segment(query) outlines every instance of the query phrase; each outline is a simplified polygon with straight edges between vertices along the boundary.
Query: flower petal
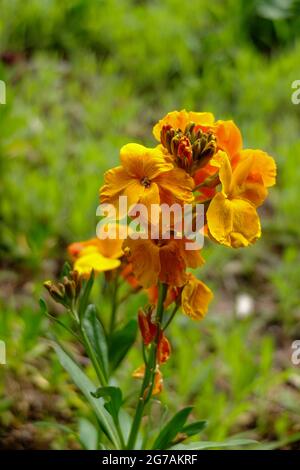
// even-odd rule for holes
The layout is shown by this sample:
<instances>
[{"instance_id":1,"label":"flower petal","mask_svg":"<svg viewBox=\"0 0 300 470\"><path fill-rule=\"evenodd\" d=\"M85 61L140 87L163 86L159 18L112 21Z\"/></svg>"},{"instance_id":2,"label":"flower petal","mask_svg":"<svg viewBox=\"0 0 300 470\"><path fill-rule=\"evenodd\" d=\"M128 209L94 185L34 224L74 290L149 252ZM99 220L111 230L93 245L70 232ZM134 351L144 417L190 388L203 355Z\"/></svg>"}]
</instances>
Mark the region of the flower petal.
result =
<instances>
[{"instance_id":1,"label":"flower petal","mask_svg":"<svg viewBox=\"0 0 300 470\"><path fill-rule=\"evenodd\" d=\"M232 120L224 121L220 120L216 122L214 128L214 132L217 138L218 147L226 152L230 158L237 154L242 148L242 138L241 133L239 129Z\"/></svg>"},{"instance_id":2,"label":"flower petal","mask_svg":"<svg viewBox=\"0 0 300 470\"><path fill-rule=\"evenodd\" d=\"M136 239L138 240L127 239L124 244L124 248L129 248L130 252L130 256L129 260L132 264L133 272L138 281L142 286L147 288L157 283L159 273L160 269L159 250L157 246L150 240Z\"/></svg>"},{"instance_id":3,"label":"flower petal","mask_svg":"<svg viewBox=\"0 0 300 470\"><path fill-rule=\"evenodd\" d=\"M181 253L180 247L176 240L172 240L160 248L159 253L161 269L159 277L160 281L167 284L174 286L181 286L185 283L186 279L186 275L185 271L186 265L185 261Z\"/></svg>"},{"instance_id":4,"label":"flower petal","mask_svg":"<svg viewBox=\"0 0 300 470\"><path fill-rule=\"evenodd\" d=\"M213 294L209 287L192 275L191 274L188 281L184 286L182 291L181 302L182 309L184 313L190 317L195 320L200 320L207 314L208 306L213 297Z\"/></svg>"},{"instance_id":5,"label":"flower petal","mask_svg":"<svg viewBox=\"0 0 300 470\"><path fill-rule=\"evenodd\" d=\"M74 270L78 271L79 274L85 276L89 275L93 269L95 272L102 272L111 270L115 269L121 265L120 260L107 258L103 256L96 250L93 251L92 247L87 248L83 249L81 253L79 258L75 261L74 266Z\"/></svg>"},{"instance_id":6,"label":"flower petal","mask_svg":"<svg viewBox=\"0 0 300 470\"><path fill-rule=\"evenodd\" d=\"M259 218L255 208L250 202L242 199L229 199L222 193L217 193L210 204L207 213L207 221L210 234L218 243L236 248L246 246L255 242L260 237L261 233Z\"/></svg>"},{"instance_id":7,"label":"flower petal","mask_svg":"<svg viewBox=\"0 0 300 470\"><path fill-rule=\"evenodd\" d=\"M175 129L185 130L186 126L189 122L194 122L198 125L202 125L206 127L213 125L214 121L214 117L212 113L206 112L199 113L193 112L188 112L184 109L180 111L174 111L169 113L154 126L153 131L154 137L160 142L160 135L162 127L166 125L170 125Z\"/></svg>"},{"instance_id":8,"label":"flower petal","mask_svg":"<svg viewBox=\"0 0 300 470\"><path fill-rule=\"evenodd\" d=\"M276 182L276 164L273 158L263 151L259 150L246 149L240 152L240 160L252 158L252 164L249 173L249 179L254 181L258 178L262 178L263 182L266 187L272 187Z\"/></svg>"},{"instance_id":9,"label":"flower petal","mask_svg":"<svg viewBox=\"0 0 300 470\"><path fill-rule=\"evenodd\" d=\"M122 147L120 153L120 157L123 167L131 178L136 178L140 180L146 177L152 180L161 173L169 171L173 168L173 165L165 161L164 154L157 148L148 148L136 143L131 143Z\"/></svg>"},{"instance_id":10,"label":"flower petal","mask_svg":"<svg viewBox=\"0 0 300 470\"><path fill-rule=\"evenodd\" d=\"M100 197L100 203L108 203L115 204L117 201L119 196L125 189L130 183L132 179L124 169L121 165L107 171L104 175L104 185L100 189L99 193Z\"/></svg>"},{"instance_id":11,"label":"flower petal","mask_svg":"<svg viewBox=\"0 0 300 470\"><path fill-rule=\"evenodd\" d=\"M194 182L192 178L182 169L178 168L174 168L173 170L163 174L159 175L155 180L159 187L160 191L160 195L161 203L166 203L170 205L174 203L192 203L194 199L193 192Z\"/></svg>"}]
</instances>

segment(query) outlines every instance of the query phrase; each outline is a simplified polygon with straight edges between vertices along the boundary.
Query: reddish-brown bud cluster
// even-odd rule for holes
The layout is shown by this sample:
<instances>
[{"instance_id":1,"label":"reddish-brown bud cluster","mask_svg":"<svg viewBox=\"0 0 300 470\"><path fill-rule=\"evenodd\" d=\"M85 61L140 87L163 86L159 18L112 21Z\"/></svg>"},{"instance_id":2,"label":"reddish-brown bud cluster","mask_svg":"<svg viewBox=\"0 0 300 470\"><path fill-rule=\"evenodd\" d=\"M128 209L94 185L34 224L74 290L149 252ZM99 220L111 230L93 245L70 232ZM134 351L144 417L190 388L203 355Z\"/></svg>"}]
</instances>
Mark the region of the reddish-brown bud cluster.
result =
<instances>
[{"instance_id":1,"label":"reddish-brown bud cluster","mask_svg":"<svg viewBox=\"0 0 300 470\"><path fill-rule=\"evenodd\" d=\"M185 131L183 132L179 129L175 129L168 125L163 126L161 130L161 142L162 144L174 158L176 163L179 167L183 168L191 174L194 174L196 170L206 165L216 152L217 148L216 137L210 130L205 131L191 122L186 127Z\"/></svg>"}]
</instances>

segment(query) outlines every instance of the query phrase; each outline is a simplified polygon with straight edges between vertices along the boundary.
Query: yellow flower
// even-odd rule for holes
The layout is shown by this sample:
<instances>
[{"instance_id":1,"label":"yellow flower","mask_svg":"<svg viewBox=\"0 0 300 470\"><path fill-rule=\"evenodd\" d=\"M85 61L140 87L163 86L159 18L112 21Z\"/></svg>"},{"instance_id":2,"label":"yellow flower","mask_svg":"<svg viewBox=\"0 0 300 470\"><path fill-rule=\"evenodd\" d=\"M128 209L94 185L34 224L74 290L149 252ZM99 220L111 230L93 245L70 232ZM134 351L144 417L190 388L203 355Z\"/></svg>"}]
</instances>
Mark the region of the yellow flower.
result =
<instances>
[{"instance_id":1,"label":"yellow flower","mask_svg":"<svg viewBox=\"0 0 300 470\"><path fill-rule=\"evenodd\" d=\"M184 286L182 290L181 297L181 306L184 313L190 317L195 320L200 320L207 314L208 306L213 297L212 291L201 281L191 274L190 274L187 282Z\"/></svg>"},{"instance_id":2,"label":"yellow flower","mask_svg":"<svg viewBox=\"0 0 300 470\"><path fill-rule=\"evenodd\" d=\"M103 272L113 270L120 266L121 263L119 259L123 253L122 248L123 240L117 239L110 239L108 238L103 240L96 238L85 241L72 243L68 248L68 252L74 260L74 264L73 269L77 271L81 275L85 277L89 276L92 270L96 272Z\"/></svg>"},{"instance_id":3,"label":"yellow flower","mask_svg":"<svg viewBox=\"0 0 300 470\"><path fill-rule=\"evenodd\" d=\"M207 213L207 221L209 232L213 239L222 244L236 248L246 246L255 242L261 235L260 221L256 209L256 207L262 203L267 195L267 191L264 183L268 184L273 183L273 174L270 170L270 161L271 157L266 157L266 154L262 153L262 166L259 174L256 172L259 167L258 163L259 153L252 151L244 151L233 170L226 152L219 152L214 159L212 163L219 167L219 176L223 189L214 196L209 206Z\"/></svg>"},{"instance_id":4,"label":"yellow flower","mask_svg":"<svg viewBox=\"0 0 300 470\"><path fill-rule=\"evenodd\" d=\"M203 264L204 262L199 250L185 250L185 239L154 240L148 239L141 239L135 240L127 239L124 244L124 248L129 249L129 260L132 264L134 274L138 281L143 287L147 288L157 284L158 280L173 286L182 286L186 282L187 276L185 271L187 267L195 268Z\"/></svg>"},{"instance_id":5,"label":"yellow flower","mask_svg":"<svg viewBox=\"0 0 300 470\"><path fill-rule=\"evenodd\" d=\"M159 204L164 202L169 204L178 203L191 203L193 200L192 188L193 190L193 180L182 170L178 168L174 168L173 164L165 160L164 155L159 149L153 149L147 148L141 145L132 143L122 147L120 155L122 165L105 172L105 184L100 190L100 203L107 203L116 204L120 195L128 196L128 206L138 203L144 204L149 211L151 204Z\"/></svg>"}]
</instances>

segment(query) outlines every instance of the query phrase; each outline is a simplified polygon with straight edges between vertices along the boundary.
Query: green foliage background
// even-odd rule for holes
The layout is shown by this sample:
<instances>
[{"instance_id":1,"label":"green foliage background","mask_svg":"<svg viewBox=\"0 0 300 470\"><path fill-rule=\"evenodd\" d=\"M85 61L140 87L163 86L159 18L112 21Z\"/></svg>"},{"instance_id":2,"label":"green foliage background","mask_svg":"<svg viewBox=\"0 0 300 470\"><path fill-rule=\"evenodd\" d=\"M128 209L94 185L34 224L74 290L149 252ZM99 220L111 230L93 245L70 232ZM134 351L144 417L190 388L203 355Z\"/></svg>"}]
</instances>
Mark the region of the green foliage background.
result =
<instances>
[{"instance_id":1,"label":"green foliage background","mask_svg":"<svg viewBox=\"0 0 300 470\"><path fill-rule=\"evenodd\" d=\"M291 342L300 337L300 257L299 253L300 143L300 107L291 103L292 82L300 78L300 2L290 0L197 0L190 2L175 0L156 1L108 0L0 0L0 78L7 83L7 105L0 105L0 338L7 342L7 366L0 366L0 448L63 448L77 446L70 430L78 430L77 417L90 418L87 404L78 397L44 338L49 330L49 323L41 316L38 305L43 279L56 277L66 256L65 247L70 242L86 238L94 234L98 191L106 169L117 164L119 147L131 140L153 146L152 125L169 110L182 109L213 111L218 119L233 118L242 131L245 147L262 148L275 157L278 167L278 182L262 211L263 237L253 248L237 251L206 244L204 255L208 262L199 274L215 291L215 300L206 319L198 324L180 315L170 331L174 355L164 368L165 386L161 401L173 411L186 404L195 404L195 418L210 420L204 435L207 439L218 440L237 433L285 447L300 429L299 405L300 391L299 368L291 364ZM138 385L130 376L141 360L138 344L121 368L119 378L133 404ZM253 315L243 319L236 315L235 301L241 292L250 294L255 302ZM122 313L128 318L135 316L140 299L134 299ZM37 427L40 421L50 421L52 426Z\"/></svg>"}]
</instances>

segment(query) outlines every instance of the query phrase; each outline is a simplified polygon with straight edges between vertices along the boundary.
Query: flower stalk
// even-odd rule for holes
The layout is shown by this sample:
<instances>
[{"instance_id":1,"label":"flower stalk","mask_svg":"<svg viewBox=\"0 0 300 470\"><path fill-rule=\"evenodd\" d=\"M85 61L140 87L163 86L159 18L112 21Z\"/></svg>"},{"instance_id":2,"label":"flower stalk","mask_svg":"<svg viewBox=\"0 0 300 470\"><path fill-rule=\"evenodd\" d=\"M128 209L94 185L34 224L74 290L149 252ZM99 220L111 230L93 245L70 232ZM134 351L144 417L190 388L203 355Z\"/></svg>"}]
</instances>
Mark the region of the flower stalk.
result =
<instances>
[{"instance_id":1,"label":"flower stalk","mask_svg":"<svg viewBox=\"0 0 300 470\"><path fill-rule=\"evenodd\" d=\"M145 364L145 373L141 388L137 407L127 445L127 449L134 449L139 429L143 415L144 409L150 398L153 390L155 377L157 352L164 310L164 302L166 297L168 285L160 283L159 286L159 293L155 321L157 328L155 339L152 343L150 349L148 361Z\"/></svg>"}]
</instances>

